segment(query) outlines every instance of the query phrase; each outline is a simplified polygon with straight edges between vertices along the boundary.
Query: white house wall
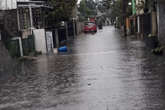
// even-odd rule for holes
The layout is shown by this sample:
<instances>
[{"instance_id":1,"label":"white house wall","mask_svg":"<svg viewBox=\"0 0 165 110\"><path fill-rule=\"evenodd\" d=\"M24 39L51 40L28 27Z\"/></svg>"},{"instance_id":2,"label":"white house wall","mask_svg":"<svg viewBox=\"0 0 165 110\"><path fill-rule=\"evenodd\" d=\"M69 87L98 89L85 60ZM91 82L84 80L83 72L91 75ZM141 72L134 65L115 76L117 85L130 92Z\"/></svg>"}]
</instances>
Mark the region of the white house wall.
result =
<instances>
[{"instance_id":1,"label":"white house wall","mask_svg":"<svg viewBox=\"0 0 165 110\"><path fill-rule=\"evenodd\" d=\"M17 7L17 1L30 1L28 0L0 0L0 10L5 10L12 9L16 9Z\"/></svg>"},{"instance_id":2,"label":"white house wall","mask_svg":"<svg viewBox=\"0 0 165 110\"><path fill-rule=\"evenodd\" d=\"M44 54L48 53L47 52L46 41L45 30L43 29L37 29L33 30L33 31L35 39L35 47L36 51L41 52Z\"/></svg>"}]
</instances>

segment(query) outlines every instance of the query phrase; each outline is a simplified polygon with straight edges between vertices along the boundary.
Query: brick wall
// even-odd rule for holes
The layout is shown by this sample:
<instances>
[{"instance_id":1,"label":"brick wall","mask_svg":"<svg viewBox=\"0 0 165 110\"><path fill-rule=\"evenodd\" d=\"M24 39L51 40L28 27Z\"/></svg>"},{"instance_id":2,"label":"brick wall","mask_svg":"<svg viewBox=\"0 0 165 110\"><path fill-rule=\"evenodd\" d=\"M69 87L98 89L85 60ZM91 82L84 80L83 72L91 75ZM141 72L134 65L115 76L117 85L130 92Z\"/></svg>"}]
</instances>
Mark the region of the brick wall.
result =
<instances>
[{"instance_id":1,"label":"brick wall","mask_svg":"<svg viewBox=\"0 0 165 110\"><path fill-rule=\"evenodd\" d=\"M19 36L18 30L17 17L17 11L15 10L9 10L7 11L0 11L0 30L2 30L3 34L2 38L3 37L15 37Z\"/></svg>"}]
</instances>

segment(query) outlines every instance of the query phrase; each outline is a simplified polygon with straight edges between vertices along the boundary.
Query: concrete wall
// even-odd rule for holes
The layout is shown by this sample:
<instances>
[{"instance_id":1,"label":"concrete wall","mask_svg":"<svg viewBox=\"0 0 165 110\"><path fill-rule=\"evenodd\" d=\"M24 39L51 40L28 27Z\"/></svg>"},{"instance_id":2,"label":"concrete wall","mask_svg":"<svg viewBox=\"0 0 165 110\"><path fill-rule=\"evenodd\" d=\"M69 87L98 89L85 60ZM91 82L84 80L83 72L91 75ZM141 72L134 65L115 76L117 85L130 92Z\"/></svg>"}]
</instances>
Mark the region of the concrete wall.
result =
<instances>
[{"instance_id":1,"label":"concrete wall","mask_svg":"<svg viewBox=\"0 0 165 110\"><path fill-rule=\"evenodd\" d=\"M159 40L162 45L165 45L165 3L158 3L158 8L157 13L158 11L157 15L158 17L157 16L158 24L158 36Z\"/></svg>"},{"instance_id":2,"label":"concrete wall","mask_svg":"<svg viewBox=\"0 0 165 110\"><path fill-rule=\"evenodd\" d=\"M83 32L84 27L84 23L82 22L77 22L77 32L79 35L82 31Z\"/></svg>"},{"instance_id":3,"label":"concrete wall","mask_svg":"<svg viewBox=\"0 0 165 110\"><path fill-rule=\"evenodd\" d=\"M17 16L17 10L7 10L3 11L0 11L0 30L2 30L2 38L7 37L18 37L20 35L18 31L18 27Z\"/></svg>"},{"instance_id":4,"label":"concrete wall","mask_svg":"<svg viewBox=\"0 0 165 110\"><path fill-rule=\"evenodd\" d=\"M12 60L7 50L1 40L0 43L0 76L3 72L4 74L9 71L10 71L9 68L11 68L12 62Z\"/></svg>"},{"instance_id":5,"label":"concrete wall","mask_svg":"<svg viewBox=\"0 0 165 110\"><path fill-rule=\"evenodd\" d=\"M7 50L1 40L0 43L0 62L3 63L1 62L5 63L7 60L11 60L11 58Z\"/></svg>"}]
</instances>

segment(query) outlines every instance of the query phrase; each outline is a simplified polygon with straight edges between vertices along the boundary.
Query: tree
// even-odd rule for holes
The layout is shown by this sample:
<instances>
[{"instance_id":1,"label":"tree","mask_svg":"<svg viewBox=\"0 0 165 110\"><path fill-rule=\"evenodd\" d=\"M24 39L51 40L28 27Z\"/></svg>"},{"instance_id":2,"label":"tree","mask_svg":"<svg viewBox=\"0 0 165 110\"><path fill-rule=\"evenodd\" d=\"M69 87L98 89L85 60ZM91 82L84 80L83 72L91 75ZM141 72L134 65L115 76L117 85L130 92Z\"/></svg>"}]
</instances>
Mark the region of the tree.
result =
<instances>
[{"instance_id":1,"label":"tree","mask_svg":"<svg viewBox=\"0 0 165 110\"><path fill-rule=\"evenodd\" d=\"M117 19L120 21L122 18L122 14L123 16L122 11L122 0L102 0L102 3L101 1L98 7L98 9L102 12L106 12L106 14L109 18L110 17L111 20L114 21Z\"/></svg>"},{"instance_id":2,"label":"tree","mask_svg":"<svg viewBox=\"0 0 165 110\"><path fill-rule=\"evenodd\" d=\"M85 19L85 18L92 17L97 15L96 7L96 3L92 0L82 0L79 5L79 8L78 9L80 13L80 17L79 15L80 19L86 20Z\"/></svg>"},{"instance_id":3,"label":"tree","mask_svg":"<svg viewBox=\"0 0 165 110\"><path fill-rule=\"evenodd\" d=\"M51 13L49 13L49 16L52 17L55 22L64 21L68 21L72 16L72 12L76 5L77 1L78 0L50 0L50 4L52 5L53 9Z\"/></svg>"},{"instance_id":4,"label":"tree","mask_svg":"<svg viewBox=\"0 0 165 110\"><path fill-rule=\"evenodd\" d=\"M99 10L103 11L104 12L111 12L106 14L111 18L112 21L117 20L116 23L120 25L121 24L126 24L124 23L126 18L126 17L132 15L132 7L130 6L128 6L128 2L131 2L131 0L102 0L101 5L99 8ZM110 10L111 11L106 11L106 10Z\"/></svg>"}]
</instances>

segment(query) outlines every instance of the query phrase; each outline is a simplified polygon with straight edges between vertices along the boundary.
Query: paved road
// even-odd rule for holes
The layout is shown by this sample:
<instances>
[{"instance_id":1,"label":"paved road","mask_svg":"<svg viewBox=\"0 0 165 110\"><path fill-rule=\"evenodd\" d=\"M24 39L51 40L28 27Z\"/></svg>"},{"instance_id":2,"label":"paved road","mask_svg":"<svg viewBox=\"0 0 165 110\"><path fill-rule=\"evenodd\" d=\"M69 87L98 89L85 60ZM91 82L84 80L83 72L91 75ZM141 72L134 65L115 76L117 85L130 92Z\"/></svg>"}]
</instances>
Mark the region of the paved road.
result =
<instances>
[{"instance_id":1,"label":"paved road","mask_svg":"<svg viewBox=\"0 0 165 110\"><path fill-rule=\"evenodd\" d=\"M52 55L47 57L45 56L38 57L37 61L28 61L21 64L17 63L12 73L6 73L6 76L1 75L0 82L0 110L161 110L165 109L165 79L164 70L165 62L162 57L151 55L151 53L147 51L143 42L133 39L122 38L117 30L112 27L104 27L104 29L95 34L80 35L76 40L70 42L69 48L70 52L66 54Z\"/></svg>"}]
</instances>

